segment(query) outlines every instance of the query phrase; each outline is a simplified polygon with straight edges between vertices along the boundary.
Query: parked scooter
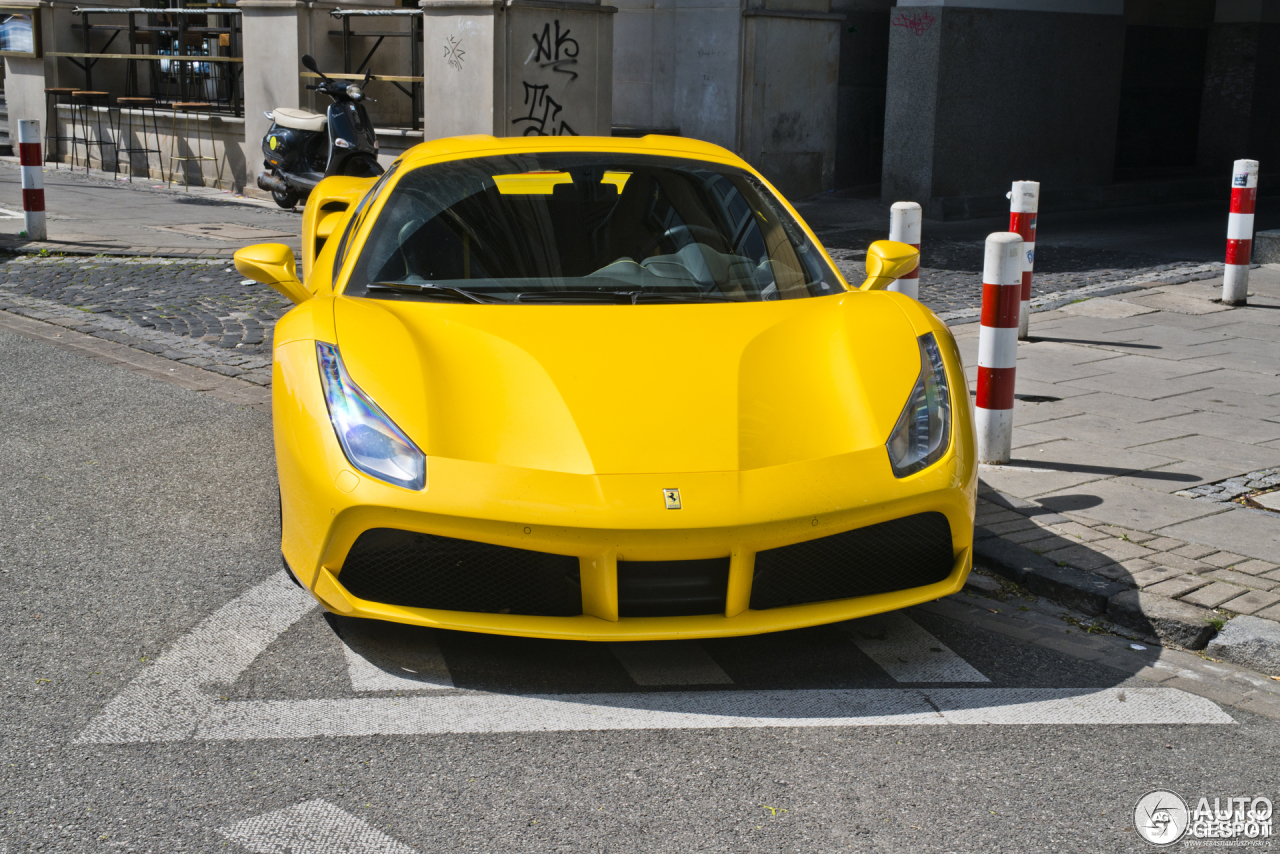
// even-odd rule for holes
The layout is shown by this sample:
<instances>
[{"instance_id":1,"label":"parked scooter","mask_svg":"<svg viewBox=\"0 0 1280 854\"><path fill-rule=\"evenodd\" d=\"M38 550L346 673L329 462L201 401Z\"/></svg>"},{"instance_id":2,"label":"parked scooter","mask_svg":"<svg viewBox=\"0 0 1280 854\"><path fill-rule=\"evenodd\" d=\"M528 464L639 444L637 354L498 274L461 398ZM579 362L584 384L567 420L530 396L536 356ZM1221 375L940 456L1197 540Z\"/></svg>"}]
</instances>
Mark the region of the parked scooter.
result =
<instances>
[{"instance_id":1,"label":"parked scooter","mask_svg":"<svg viewBox=\"0 0 1280 854\"><path fill-rule=\"evenodd\" d=\"M290 209L306 198L320 181L329 176L376 177L385 171L377 162L378 144L374 128L362 103L368 100L363 91L372 76L368 70L361 84L330 80L319 70L313 57L305 54L300 61L307 69L319 75L321 83L305 87L327 95L334 99L325 116L304 109L278 108L265 114L273 123L262 142L265 171L256 178L258 187L271 193L277 205Z\"/></svg>"}]
</instances>

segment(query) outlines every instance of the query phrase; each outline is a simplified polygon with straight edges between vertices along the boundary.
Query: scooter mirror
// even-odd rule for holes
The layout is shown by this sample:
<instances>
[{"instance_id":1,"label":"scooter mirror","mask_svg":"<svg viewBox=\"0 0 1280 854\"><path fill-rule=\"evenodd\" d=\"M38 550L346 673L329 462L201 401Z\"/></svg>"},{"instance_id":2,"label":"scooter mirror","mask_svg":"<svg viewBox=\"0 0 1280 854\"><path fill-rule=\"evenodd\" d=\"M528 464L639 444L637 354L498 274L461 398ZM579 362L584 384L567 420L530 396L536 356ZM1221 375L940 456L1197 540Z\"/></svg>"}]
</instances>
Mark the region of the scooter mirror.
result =
<instances>
[{"instance_id":1,"label":"scooter mirror","mask_svg":"<svg viewBox=\"0 0 1280 854\"><path fill-rule=\"evenodd\" d=\"M301 58L301 64L309 70L316 73L320 73L316 62L312 56L308 54L304 54Z\"/></svg>"}]
</instances>

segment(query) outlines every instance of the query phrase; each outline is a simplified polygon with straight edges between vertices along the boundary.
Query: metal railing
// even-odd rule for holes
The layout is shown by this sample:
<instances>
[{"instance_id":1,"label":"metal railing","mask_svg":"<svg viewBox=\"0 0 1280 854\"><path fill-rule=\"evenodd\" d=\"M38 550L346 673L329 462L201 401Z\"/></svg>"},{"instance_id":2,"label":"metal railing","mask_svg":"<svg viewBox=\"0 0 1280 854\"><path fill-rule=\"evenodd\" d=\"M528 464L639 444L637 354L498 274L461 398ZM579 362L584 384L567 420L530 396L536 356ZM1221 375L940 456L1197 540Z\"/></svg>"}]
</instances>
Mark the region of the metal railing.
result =
<instances>
[{"instance_id":1,"label":"metal railing","mask_svg":"<svg viewBox=\"0 0 1280 854\"><path fill-rule=\"evenodd\" d=\"M93 90L93 68L103 59L126 61L125 96L153 96L159 104L196 100L209 102L215 111L243 116L243 74L241 10L229 6L187 6L183 7L77 7L73 11L82 21L72 27L83 32L83 52L46 52L50 56L66 58L84 72L84 89ZM90 23L90 16L127 14L128 23ZM107 53L121 33L127 33L128 53ZM92 32L112 33L99 52L91 49ZM153 53L142 52L140 46L153 45ZM139 64L145 64L145 74L139 74ZM142 77L148 81L143 92ZM138 16L146 16L140 25Z\"/></svg>"},{"instance_id":2,"label":"metal railing","mask_svg":"<svg viewBox=\"0 0 1280 854\"><path fill-rule=\"evenodd\" d=\"M411 100L411 125L413 130L420 130L422 125L423 83L423 13L421 9L344 10L339 8L330 12L331 16L341 21L342 29L329 31L329 36L341 36L343 46L343 75L327 75L344 79L362 79L364 70L385 40L389 38L410 38L409 75L374 75L372 79L388 82ZM404 17L410 19L408 30L353 30L352 18L375 18L379 17ZM357 39L376 39L358 65L352 68L353 42ZM305 72L303 76L315 76Z\"/></svg>"}]
</instances>

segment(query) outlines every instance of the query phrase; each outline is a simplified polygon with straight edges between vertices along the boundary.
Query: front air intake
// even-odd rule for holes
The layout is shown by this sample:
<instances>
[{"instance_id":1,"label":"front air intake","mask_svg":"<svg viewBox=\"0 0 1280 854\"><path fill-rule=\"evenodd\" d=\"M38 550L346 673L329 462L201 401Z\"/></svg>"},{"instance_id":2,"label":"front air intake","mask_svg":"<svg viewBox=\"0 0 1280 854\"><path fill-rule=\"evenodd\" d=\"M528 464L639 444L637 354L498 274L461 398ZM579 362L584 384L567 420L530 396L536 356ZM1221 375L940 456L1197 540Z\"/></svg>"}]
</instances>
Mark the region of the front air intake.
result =
<instances>
[{"instance_id":1,"label":"front air intake","mask_svg":"<svg viewBox=\"0 0 1280 854\"><path fill-rule=\"evenodd\" d=\"M905 590L942 581L950 575L954 561L951 533L947 519L942 513L928 512L757 553L750 605L751 609L766 609Z\"/></svg>"},{"instance_id":2,"label":"front air intake","mask_svg":"<svg viewBox=\"0 0 1280 854\"><path fill-rule=\"evenodd\" d=\"M619 617L680 616L721 614L725 612L729 569L728 556L714 559L661 561L618 561L617 566Z\"/></svg>"},{"instance_id":3,"label":"front air intake","mask_svg":"<svg viewBox=\"0 0 1280 854\"><path fill-rule=\"evenodd\" d=\"M373 529L363 532L352 547L337 578L349 593L364 600L398 606L472 612L540 616L576 616L582 613L578 558L392 529Z\"/></svg>"}]
</instances>

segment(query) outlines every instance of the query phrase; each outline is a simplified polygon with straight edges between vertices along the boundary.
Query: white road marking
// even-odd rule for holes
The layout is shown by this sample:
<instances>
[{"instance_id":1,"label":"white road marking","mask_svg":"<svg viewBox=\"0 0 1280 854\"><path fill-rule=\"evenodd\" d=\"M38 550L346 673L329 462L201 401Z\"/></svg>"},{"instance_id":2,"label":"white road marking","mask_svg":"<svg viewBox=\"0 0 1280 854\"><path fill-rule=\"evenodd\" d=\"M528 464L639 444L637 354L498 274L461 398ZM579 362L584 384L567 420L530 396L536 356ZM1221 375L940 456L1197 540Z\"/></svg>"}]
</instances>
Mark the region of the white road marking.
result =
<instances>
[{"instance_id":1,"label":"white road marking","mask_svg":"<svg viewBox=\"0 0 1280 854\"><path fill-rule=\"evenodd\" d=\"M943 682L953 683L986 682L990 680L902 612L889 612L843 624L859 649L890 675L895 681L912 683Z\"/></svg>"},{"instance_id":2,"label":"white road marking","mask_svg":"<svg viewBox=\"0 0 1280 854\"><path fill-rule=\"evenodd\" d=\"M123 693L114 698L77 739L81 742L176 741L191 738L199 721L208 715L218 701L211 689L230 686L277 637L318 606L312 597L288 580L283 569L213 613L139 674Z\"/></svg>"},{"instance_id":3,"label":"white road marking","mask_svg":"<svg viewBox=\"0 0 1280 854\"><path fill-rule=\"evenodd\" d=\"M851 727L891 725L1025 724L1089 725L1110 724L1214 724L1235 722L1210 700L1170 688L1090 689L987 689L882 689L648 692L572 695L508 695L481 693L457 695L343 700L255 701L222 704L199 725L194 737L201 740L235 740L386 735L676 729Z\"/></svg>"},{"instance_id":4,"label":"white road marking","mask_svg":"<svg viewBox=\"0 0 1280 854\"><path fill-rule=\"evenodd\" d=\"M362 820L323 800L317 799L288 808L260 815L217 830L220 835L257 854L415 854L414 850L388 836Z\"/></svg>"},{"instance_id":5,"label":"white road marking","mask_svg":"<svg viewBox=\"0 0 1280 854\"><path fill-rule=\"evenodd\" d=\"M626 669L637 685L646 686L733 684L732 680L696 640L680 640L675 641L623 642L609 644L611 650Z\"/></svg>"},{"instance_id":6,"label":"white road marking","mask_svg":"<svg viewBox=\"0 0 1280 854\"><path fill-rule=\"evenodd\" d=\"M349 677L354 691L416 691L450 689L455 686L444 658L437 645L432 630L422 629L412 632L412 640L407 639L404 627L370 621L360 621L361 625L349 627L342 635Z\"/></svg>"},{"instance_id":7,"label":"white road marking","mask_svg":"<svg viewBox=\"0 0 1280 854\"><path fill-rule=\"evenodd\" d=\"M128 743L188 740L235 740L417 734L633 729L979 724L1215 724L1235 722L1212 701L1171 688L1078 689L956 688L742 691L732 690L566 695L511 695L476 692L427 696L266 701L220 701L214 691L230 684L282 633L317 606L279 572L212 614L146 669L89 724L77 741L93 743Z\"/></svg>"}]
</instances>

